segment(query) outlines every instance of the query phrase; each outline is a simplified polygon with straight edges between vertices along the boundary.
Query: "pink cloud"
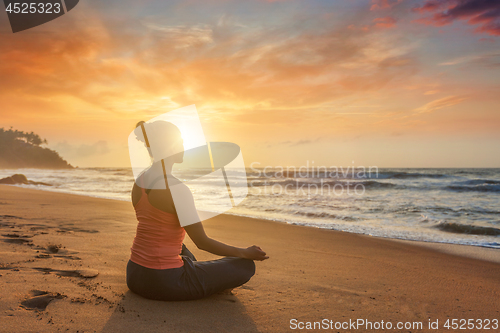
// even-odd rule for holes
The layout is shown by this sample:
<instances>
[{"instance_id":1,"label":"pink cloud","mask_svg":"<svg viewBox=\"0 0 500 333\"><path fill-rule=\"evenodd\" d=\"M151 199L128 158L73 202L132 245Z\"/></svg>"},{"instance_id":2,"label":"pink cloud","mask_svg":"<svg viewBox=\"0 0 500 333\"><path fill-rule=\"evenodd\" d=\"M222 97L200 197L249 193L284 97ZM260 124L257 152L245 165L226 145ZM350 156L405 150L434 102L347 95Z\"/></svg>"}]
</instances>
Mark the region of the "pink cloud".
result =
<instances>
[{"instance_id":1,"label":"pink cloud","mask_svg":"<svg viewBox=\"0 0 500 333\"><path fill-rule=\"evenodd\" d=\"M443 8L446 4L441 1L437 1L429 0L420 7L416 7L412 9L413 12L422 13L430 12L434 12Z\"/></svg>"},{"instance_id":2,"label":"pink cloud","mask_svg":"<svg viewBox=\"0 0 500 333\"><path fill-rule=\"evenodd\" d=\"M421 14L430 14L430 16L425 16L415 20L415 22L436 26L442 26L450 24L458 20L465 20L470 25L477 25L475 32L480 33L485 33L496 36L500 36L500 1L496 0L427 0L422 6L413 8L412 11Z\"/></svg>"},{"instance_id":3,"label":"pink cloud","mask_svg":"<svg viewBox=\"0 0 500 333\"><path fill-rule=\"evenodd\" d=\"M392 28L396 26L396 19L392 17L388 16L386 17L384 17L376 18L372 21L375 22L375 27L384 28Z\"/></svg>"},{"instance_id":4,"label":"pink cloud","mask_svg":"<svg viewBox=\"0 0 500 333\"><path fill-rule=\"evenodd\" d=\"M402 2L402 0L372 0L372 5L370 9L370 10L389 9L398 4Z\"/></svg>"}]
</instances>

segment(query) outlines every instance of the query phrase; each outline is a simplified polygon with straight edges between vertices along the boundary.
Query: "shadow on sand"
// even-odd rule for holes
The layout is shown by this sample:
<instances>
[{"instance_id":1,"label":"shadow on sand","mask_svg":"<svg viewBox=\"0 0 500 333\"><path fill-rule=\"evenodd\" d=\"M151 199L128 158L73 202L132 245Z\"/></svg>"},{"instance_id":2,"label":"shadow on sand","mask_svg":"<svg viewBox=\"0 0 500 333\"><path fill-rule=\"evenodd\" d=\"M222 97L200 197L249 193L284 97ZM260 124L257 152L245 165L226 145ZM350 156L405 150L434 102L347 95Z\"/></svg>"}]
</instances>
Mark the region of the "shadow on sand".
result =
<instances>
[{"instance_id":1,"label":"shadow on sand","mask_svg":"<svg viewBox=\"0 0 500 333\"><path fill-rule=\"evenodd\" d=\"M160 332L259 332L253 320L246 313L245 307L239 300L237 295L214 295L201 300L177 302L169 302L149 300L127 291L124 296L104 327L102 332L125 332L129 331Z\"/></svg>"}]
</instances>

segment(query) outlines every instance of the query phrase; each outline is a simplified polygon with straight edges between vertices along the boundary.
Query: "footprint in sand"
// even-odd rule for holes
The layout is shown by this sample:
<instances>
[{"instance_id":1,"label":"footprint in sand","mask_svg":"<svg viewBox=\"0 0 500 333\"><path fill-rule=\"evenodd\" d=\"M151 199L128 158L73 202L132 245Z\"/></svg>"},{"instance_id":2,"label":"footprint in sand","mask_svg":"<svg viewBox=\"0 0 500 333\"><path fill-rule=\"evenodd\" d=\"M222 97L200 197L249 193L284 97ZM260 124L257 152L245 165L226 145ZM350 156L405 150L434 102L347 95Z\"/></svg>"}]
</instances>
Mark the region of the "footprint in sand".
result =
<instances>
[{"instance_id":1,"label":"footprint in sand","mask_svg":"<svg viewBox=\"0 0 500 333\"><path fill-rule=\"evenodd\" d=\"M25 244L29 245L30 244L34 242L30 239L27 238L31 238L34 237L29 235L11 234L2 234L3 237L8 237L3 239L4 242L8 243L21 244Z\"/></svg>"},{"instance_id":2,"label":"footprint in sand","mask_svg":"<svg viewBox=\"0 0 500 333\"><path fill-rule=\"evenodd\" d=\"M33 246L33 244L32 240L21 238L8 238L2 240L7 243L20 244L27 244L25 245Z\"/></svg>"},{"instance_id":3,"label":"footprint in sand","mask_svg":"<svg viewBox=\"0 0 500 333\"><path fill-rule=\"evenodd\" d=\"M54 273L59 276L70 277L95 278L99 274L97 270L90 269L70 270L57 270L49 268L43 268L37 267L33 269L43 272L47 274Z\"/></svg>"},{"instance_id":4,"label":"footprint in sand","mask_svg":"<svg viewBox=\"0 0 500 333\"><path fill-rule=\"evenodd\" d=\"M46 291L32 290L30 297L23 301L22 301L20 306L28 310L39 310L37 311L45 310L48 305L52 300L65 298L66 296L59 293L50 293Z\"/></svg>"},{"instance_id":5,"label":"footprint in sand","mask_svg":"<svg viewBox=\"0 0 500 333\"><path fill-rule=\"evenodd\" d=\"M2 236L7 238L2 239L4 242L8 243L21 244L25 244L31 246L33 246L33 242L30 238L34 237L31 235L26 235L14 233L10 233L8 234L2 234Z\"/></svg>"},{"instance_id":6,"label":"footprint in sand","mask_svg":"<svg viewBox=\"0 0 500 333\"><path fill-rule=\"evenodd\" d=\"M71 233L75 232L90 233L99 233L99 231L97 230L93 230L83 229L76 227L60 227L59 230L56 231L59 233Z\"/></svg>"},{"instance_id":7,"label":"footprint in sand","mask_svg":"<svg viewBox=\"0 0 500 333\"><path fill-rule=\"evenodd\" d=\"M13 234L2 234L2 236L12 238L31 238L34 236L30 235Z\"/></svg>"},{"instance_id":8,"label":"footprint in sand","mask_svg":"<svg viewBox=\"0 0 500 333\"><path fill-rule=\"evenodd\" d=\"M62 245L49 244L47 247L47 251L49 251L51 253L57 253L60 251L58 250L62 248Z\"/></svg>"},{"instance_id":9,"label":"footprint in sand","mask_svg":"<svg viewBox=\"0 0 500 333\"><path fill-rule=\"evenodd\" d=\"M63 249L62 245L49 244L47 247L41 247L39 246L35 248L38 249L37 253L41 252L39 251L43 251L43 252L35 256L35 258L42 259L54 258L58 258L70 260L81 260L81 258L77 256L76 256L70 254L76 254L79 252L71 251L70 251Z\"/></svg>"},{"instance_id":10,"label":"footprint in sand","mask_svg":"<svg viewBox=\"0 0 500 333\"><path fill-rule=\"evenodd\" d=\"M54 255L54 257L59 258L61 258L71 260L81 260L81 258L76 256L68 255Z\"/></svg>"},{"instance_id":11,"label":"footprint in sand","mask_svg":"<svg viewBox=\"0 0 500 333\"><path fill-rule=\"evenodd\" d=\"M21 217L10 215L0 215L0 219L24 219Z\"/></svg>"},{"instance_id":12,"label":"footprint in sand","mask_svg":"<svg viewBox=\"0 0 500 333\"><path fill-rule=\"evenodd\" d=\"M81 260L81 258L76 256L68 255L53 255L53 256L49 254L40 254L34 257L38 259L58 258L69 260Z\"/></svg>"},{"instance_id":13,"label":"footprint in sand","mask_svg":"<svg viewBox=\"0 0 500 333\"><path fill-rule=\"evenodd\" d=\"M82 259L78 257L73 255L79 253L75 251L70 251L66 249L60 244L50 244L50 243L45 247L38 246L35 248L39 251L36 252L38 253L41 251L43 253L36 256L38 258L49 258L53 256L54 257L75 260L80 260Z\"/></svg>"}]
</instances>

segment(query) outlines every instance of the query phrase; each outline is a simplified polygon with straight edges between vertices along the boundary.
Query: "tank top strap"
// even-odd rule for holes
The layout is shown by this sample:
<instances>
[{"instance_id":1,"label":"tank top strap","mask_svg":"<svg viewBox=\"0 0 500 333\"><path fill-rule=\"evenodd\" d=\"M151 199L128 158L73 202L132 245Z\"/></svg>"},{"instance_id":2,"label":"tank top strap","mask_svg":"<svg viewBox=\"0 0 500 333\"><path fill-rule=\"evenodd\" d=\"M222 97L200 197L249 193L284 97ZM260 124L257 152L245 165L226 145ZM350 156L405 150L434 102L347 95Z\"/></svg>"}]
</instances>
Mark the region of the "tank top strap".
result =
<instances>
[{"instance_id":1,"label":"tank top strap","mask_svg":"<svg viewBox=\"0 0 500 333\"><path fill-rule=\"evenodd\" d=\"M144 179L142 174L140 177L139 175L139 184L140 182L139 186L141 189L141 191L144 195L144 193L146 194L150 194L148 193L152 190L150 189L146 189L144 185Z\"/></svg>"},{"instance_id":2,"label":"tank top strap","mask_svg":"<svg viewBox=\"0 0 500 333\"><path fill-rule=\"evenodd\" d=\"M143 176L141 175L137 178L136 183L139 187L140 188L142 193L145 193L144 182Z\"/></svg>"}]
</instances>

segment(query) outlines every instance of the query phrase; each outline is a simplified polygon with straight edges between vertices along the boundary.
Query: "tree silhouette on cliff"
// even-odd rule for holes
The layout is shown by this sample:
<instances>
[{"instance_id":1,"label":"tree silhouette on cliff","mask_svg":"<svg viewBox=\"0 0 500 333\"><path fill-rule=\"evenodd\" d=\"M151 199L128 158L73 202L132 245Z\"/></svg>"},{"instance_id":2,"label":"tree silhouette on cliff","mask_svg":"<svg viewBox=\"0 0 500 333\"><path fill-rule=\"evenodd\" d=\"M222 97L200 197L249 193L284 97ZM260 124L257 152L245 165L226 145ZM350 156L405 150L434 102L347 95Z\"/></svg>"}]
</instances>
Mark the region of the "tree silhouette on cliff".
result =
<instances>
[{"instance_id":1,"label":"tree silhouette on cliff","mask_svg":"<svg viewBox=\"0 0 500 333\"><path fill-rule=\"evenodd\" d=\"M38 134L25 132L11 128L7 130L0 128L0 168L6 169L29 168L58 169L63 169L74 168L67 162L60 157L58 153L48 148L40 147L44 144L47 144L47 140L41 138Z\"/></svg>"}]
</instances>

